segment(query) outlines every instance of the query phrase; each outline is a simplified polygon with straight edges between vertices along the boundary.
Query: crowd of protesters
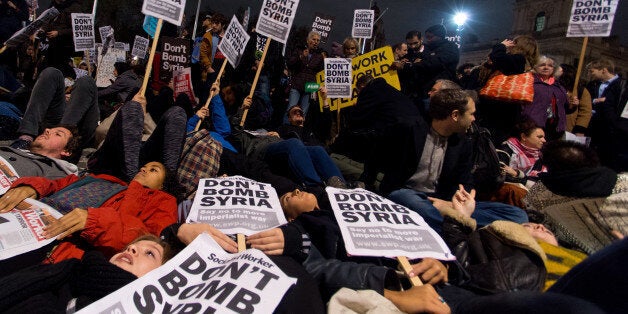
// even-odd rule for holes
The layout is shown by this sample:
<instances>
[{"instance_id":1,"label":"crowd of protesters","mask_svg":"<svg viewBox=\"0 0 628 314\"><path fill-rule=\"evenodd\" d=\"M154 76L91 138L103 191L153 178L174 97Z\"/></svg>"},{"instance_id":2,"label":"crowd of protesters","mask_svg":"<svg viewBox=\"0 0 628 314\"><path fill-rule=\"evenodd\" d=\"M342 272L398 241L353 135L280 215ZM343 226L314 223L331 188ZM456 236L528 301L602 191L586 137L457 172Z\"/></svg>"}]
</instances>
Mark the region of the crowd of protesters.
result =
<instances>
[{"instance_id":1,"label":"crowd of protesters","mask_svg":"<svg viewBox=\"0 0 628 314\"><path fill-rule=\"evenodd\" d=\"M332 112L325 85L313 92L305 86L315 81L326 57L355 58L361 54L359 41L349 36L330 53L322 49L321 34L311 31L290 51L273 40L261 65L259 46L266 38L249 28L251 38L238 67L219 72L226 58L218 48L228 23L227 13L209 12L198 17L198 54L191 66L195 100L184 93L175 94L173 84L154 78L146 91L140 91L146 66L134 59L115 63L115 80L106 88L97 88L94 77L97 70L87 59L74 63L69 16L80 9L79 0L53 0L61 14L32 39L1 54L0 137L11 144L0 147L0 157L13 166L19 177L0 198L0 212L9 212L27 197L40 199L66 214L46 228L45 237L59 239L51 245L1 261L0 280L7 289L0 295L1 311L56 309L67 298L45 292L100 283L108 286L96 292L98 285L80 289L78 307L85 306L162 264L200 233L207 232L228 252L237 252L235 240L208 224L185 224L200 172L205 177L240 175L274 186L289 224L247 237L247 244L268 254L288 273L299 278L299 285L285 297L277 311L321 312L339 289L372 290L381 298L362 302L375 312L387 302L403 312L464 313L506 312L621 313L627 312L625 261L628 251L628 153L628 86L610 59L590 60L582 74L588 81L576 82L574 66L557 63L531 35L519 35L496 44L482 65L459 64L460 52L443 25L434 25L423 31L411 30L391 46L394 56L389 68L399 76L400 88L369 74L356 77L356 105ZM325 191L326 187L368 189L416 212L441 236L456 257L454 263L428 258L411 261L412 273L398 275L396 262L386 258L348 256ZM534 94L531 103L513 103L478 96L478 92L497 73L507 75L532 73ZM28 19L28 6L24 0L0 1L3 42ZM30 294L29 284L50 268L64 275L56 282ZM407 276L420 278L426 285L410 288ZM256 86L251 85L258 67L263 67ZM191 149L202 152L195 160L186 155ZM132 268L119 254L138 260ZM381 48L382 40L373 40L368 49ZM83 150L87 163L77 166Z\"/></svg>"}]
</instances>

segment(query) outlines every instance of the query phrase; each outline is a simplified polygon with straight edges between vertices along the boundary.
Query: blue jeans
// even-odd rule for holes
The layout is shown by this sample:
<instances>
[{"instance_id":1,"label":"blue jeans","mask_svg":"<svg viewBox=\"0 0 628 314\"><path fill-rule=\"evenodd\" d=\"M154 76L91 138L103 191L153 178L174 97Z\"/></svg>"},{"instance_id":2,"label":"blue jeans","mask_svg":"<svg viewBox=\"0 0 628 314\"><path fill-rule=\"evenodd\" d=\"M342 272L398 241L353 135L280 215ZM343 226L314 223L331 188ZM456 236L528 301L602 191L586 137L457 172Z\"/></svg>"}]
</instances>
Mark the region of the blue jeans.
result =
<instances>
[{"instance_id":1,"label":"blue jeans","mask_svg":"<svg viewBox=\"0 0 628 314\"><path fill-rule=\"evenodd\" d=\"M311 93L301 92L295 89L290 89L289 94L288 102L288 106L286 112L284 113L284 117L283 122L288 125L288 120L287 113L293 106L299 105L303 111L305 118L309 108L309 100Z\"/></svg>"},{"instance_id":2,"label":"blue jeans","mask_svg":"<svg viewBox=\"0 0 628 314\"><path fill-rule=\"evenodd\" d=\"M319 146L305 146L301 140L292 138L275 143L269 144L266 149L264 160L274 167L280 167L287 164L291 173L295 178L298 183L303 183L309 186L320 185L326 180L333 176L337 176L344 180L340 171L324 149Z\"/></svg>"},{"instance_id":3,"label":"blue jeans","mask_svg":"<svg viewBox=\"0 0 628 314\"><path fill-rule=\"evenodd\" d=\"M410 189L403 188L392 192L388 195L388 199L407 208L416 212L423 217L427 224L440 234L443 221L443 217L427 198L427 194ZM476 202L476 207L471 217L477 221L478 227L485 226L496 220L503 220L512 221L518 223L523 223L528 222L528 218L525 212L521 209L514 206L496 202Z\"/></svg>"}]
</instances>

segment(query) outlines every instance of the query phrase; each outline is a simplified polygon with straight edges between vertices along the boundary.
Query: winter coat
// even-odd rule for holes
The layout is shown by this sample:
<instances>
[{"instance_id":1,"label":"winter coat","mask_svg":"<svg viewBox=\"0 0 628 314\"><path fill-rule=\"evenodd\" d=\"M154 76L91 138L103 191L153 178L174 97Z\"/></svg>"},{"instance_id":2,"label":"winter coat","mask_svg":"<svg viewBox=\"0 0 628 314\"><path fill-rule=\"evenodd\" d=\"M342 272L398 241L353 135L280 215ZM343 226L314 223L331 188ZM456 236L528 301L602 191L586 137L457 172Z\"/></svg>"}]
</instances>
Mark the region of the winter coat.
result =
<instances>
[{"instance_id":1,"label":"winter coat","mask_svg":"<svg viewBox=\"0 0 628 314\"><path fill-rule=\"evenodd\" d=\"M174 197L163 191L146 188L136 181L132 181L128 184L119 179L112 176L102 174L92 176L128 187L110 197L99 208L86 208L88 212L86 223L82 231L61 241L52 252L48 260L54 263L71 258L81 258L86 248L90 246L96 248L107 256L111 256L117 252L121 251L125 246L136 238L147 233L158 234L166 227L177 221L177 205ZM53 180L40 177L32 177L20 178L13 183L12 187L26 185L35 189L39 197L47 196L59 191L80 179L75 175L71 175L64 178Z\"/></svg>"}]
</instances>

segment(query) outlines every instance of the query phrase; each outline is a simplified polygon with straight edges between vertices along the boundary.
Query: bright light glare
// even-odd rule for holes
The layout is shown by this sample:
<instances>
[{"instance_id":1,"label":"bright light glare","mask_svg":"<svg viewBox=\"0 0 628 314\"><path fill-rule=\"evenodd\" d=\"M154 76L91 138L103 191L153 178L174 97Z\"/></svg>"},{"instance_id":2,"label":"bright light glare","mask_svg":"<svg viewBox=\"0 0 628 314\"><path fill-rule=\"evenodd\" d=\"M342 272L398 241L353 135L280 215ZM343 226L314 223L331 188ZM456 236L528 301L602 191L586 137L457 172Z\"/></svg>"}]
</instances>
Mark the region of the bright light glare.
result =
<instances>
[{"instance_id":1,"label":"bright light glare","mask_svg":"<svg viewBox=\"0 0 628 314\"><path fill-rule=\"evenodd\" d=\"M453 20L456 25L460 26L464 25L466 21L468 18L468 14L463 12L459 12L454 15Z\"/></svg>"}]
</instances>

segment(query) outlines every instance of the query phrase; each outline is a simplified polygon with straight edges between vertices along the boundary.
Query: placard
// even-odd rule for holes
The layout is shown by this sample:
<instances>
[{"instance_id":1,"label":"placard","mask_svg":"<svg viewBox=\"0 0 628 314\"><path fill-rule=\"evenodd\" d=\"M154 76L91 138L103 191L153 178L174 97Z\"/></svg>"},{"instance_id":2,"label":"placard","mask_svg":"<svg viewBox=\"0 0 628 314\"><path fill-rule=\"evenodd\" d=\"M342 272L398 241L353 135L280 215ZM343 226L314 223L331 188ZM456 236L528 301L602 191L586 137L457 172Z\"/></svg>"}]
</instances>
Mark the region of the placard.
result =
<instances>
[{"instance_id":1,"label":"placard","mask_svg":"<svg viewBox=\"0 0 628 314\"><path fill-rule=\"evenodd\" d=\"M73 37L75 52L88 50L94 48L95 44L95 36L94 31L93 18L91 14L77 13L71 13Z\"/></svg>"},{"instance_id":2,"label":"placard","mask_svg":"<svg viewBox=\"0 0 628 314\"><path fill-rule=\"evenodd\" d=\"M327 186L326 190L335 216L341 231L347 253L356 256L374 256L391 257L404 256L411 259L430 257L441 260L455 260L455 256L450 251L443 239L430 227L419 214L372 192L362 189L339 189Z\"/></svg>"},{"instance_id":3,"label":"placard","mask_svg":"<svg viewBox=\"0 0 628 314\"><path fill-rule=\"evenodd\" d=\"M619 0L574 0L572 7L571 14L566 37L606 37L610 35L611 30L617 7Z\"/></svg>"},{"instance_id":4,"label":"placard","mask_svg":"<svg viewBox=\"0 0 628 314\"><path fill-rule=\"evenodd\" d=\"M161 62L159 74L161 80L167 82L172 78L173 71L182 69L189 66L190 62L190 43L187 39L170 37L161 37L162 46L161 55Z\"/></svg>"},{"instance_id":5,"label":"placard","mask_svg":"<svg viewBox=\"0 0 628 314\"><path fill-rule=\"evenodd\" d=\"M286 44L299 2L299 0L266 0L262 2L262 6L256 27L256 32L271 38L282 43Z\"/></svg>"},{"instance_id":6,"label":"placard","mask_svg":"<svg viewBox=\"0 0 628 314\"><path fill-rule=\"evenodd\" d=\"M192 85L191 72L191 68L188 67L181 70L175 70L173 73L174 92L173 94L175 101L179 94L183 93L187 95L191 102L194 108L196 104L195 96Z\"/></svg>"},{"instance_id":7,"label":"placard","mask_svg":"<svg viewBox=\"0 0 628 314\"><path fill-rule=\"evenodd\" d=\"M224 36L218 45L218 49L223 53L231 65L236 68L240 61L250 37L244 28L238 21L235 16L233 16L225 32Z\"/></svg>"},{"instance_id":8,"label":"placard","mask_svg":"<svg viewBox=\"0 0 628 314\"><path fill-rule=\"evenodd\" d=\"M354 11L354 17L352 27L352 37L357 38L371 38L373 29L374 21L374 10L359 9Z\"/></svg>"},{"instance_id":9,"label":"placard","mask_svg":"<svg viewBox=\"0 0 628 314\"><path fill-rule=\"evenodd\" d=\"M133 56L143 59L145 58L147 50L148 50L149 43L149 39L136 35L134 40L133 47L131 54Z\"/></svg>"},{"instance_id":10,"label":"placard","mask_svg":"<svg viewBox=\"0 0 628 314\"><path fill-rule=\"evenodd\" d=\"M338 98L350 98L352 94L352 73L351 62L345 58L324 58L325 85L327 90L327 98L331 99Z\"/></svg>"},{"instance_id":11,"label":"placard","mask_svg":"<svg viewBox=\"0 0 628 314\"><path fill-rule=\"evenodd\" d=\"M113 48L109 48L103 56L102 52L104 49L103 47L99 47L99 62L97 70L96 79L96 83L97 87L106 87L112 84L112 83L116 78L113 73L114 68L115 70L114 64L119 61L125 61L126 57L126 54L124 50Z\"/></svg>"},{"instance_id":12,"label":"placard","mask_svg":"<svg viewBox=\"0 0 628 314\"><path fill-rule=\"evenodd\" d=\"M107 37L110 36L111 36L110 46L111 44L112 46L115 41L114 34L113 35L114 31L113 28L110 26L101 26L103 27L99 27L99 32L101 39L101 43L105 43L107 41Z\"/></svg>"},{"instance_id":13,"label":"placard","mask_svg":"<svg viewBox=\"0 0 628 314\"><path fill-rule=\"evenodd\" d=\"M332 28L335 18L332 16L327 15L322 13L316 12L314 18L311 28L316 31L321 35L321 41L326 42L331 32Z\"/></svg>"},{"instance_id":14,"label":"placard","mask_svg":"<svg viewBox=\"0 0 628 314\"><path fill-rule=\"evenodd\" d=\"M25 27L21 29L15 33L8 39L4 43L5 46L10 47L16 47L28 40L30 40L30 37L34 34L40 29L47 25L57 17L61 13L55 7L51 7L40 14L40 16L34 21Z\"/></svg>"},{"instance_id":15,"label":"placard","mask_svg":"<svg viewBox=\"0 0 628 314\"><path fill-rule=\"evenodd\" d=\"M284 215L275 190L270 184L262 183L240 176L234 176L223 178L201 179L188 217L187 222L202 222L210 224L226 234L235 234L239 233L249 235L265 230L277 227L287 222Z\"/></svg>"},{"instance_id":16,"label":"placard","mask_svg":"<svg viewBox=\"0 0 628 314\"><path fill-rule=\"evenodd\" d=\"M397 71L391 70L390 66L394 60L394 55L391 47L387 46L356 57L351 59L352 69L352 91L351 98L329 99L330 109L331 111L355 105L358 93L356 86L357 79L366 74L369 74L375 78L384 78L386 82L400 91L400 84ZM324 70L317 73L316 78L318 83L325 83ZM321 112L323 107L322 99L318 98Z\"/></svg>"},{"instance_id":17,"label":"placard","mask_svg":"<svg viewBox=\"0 0 628 314\"><path fill-rule=\"evenodd\" d=\"M144 0L142 8L142 12L143 14L152 16L158 19L162 19L178 26L181 26L183 15L184 13L186 0Z\"/></svg>"},{"instance_id":18,"label":"placard","mask_svg":"<svg viewBox=\"0 0 628 314\"><path fill-rule=\"evenodd\" d=\"M267 256L259 250L250 249L236 254L226 253L208 234L201 234L183 250L165 264L102 299L87 306L78 313L203 313L272 313L288 290L298 280L288 276Z\"/></svg>"}]
</instances>

